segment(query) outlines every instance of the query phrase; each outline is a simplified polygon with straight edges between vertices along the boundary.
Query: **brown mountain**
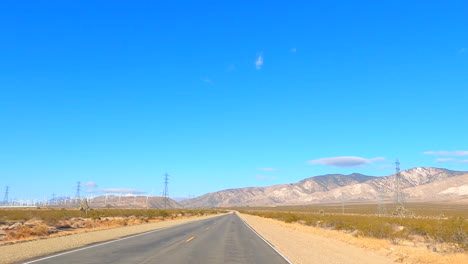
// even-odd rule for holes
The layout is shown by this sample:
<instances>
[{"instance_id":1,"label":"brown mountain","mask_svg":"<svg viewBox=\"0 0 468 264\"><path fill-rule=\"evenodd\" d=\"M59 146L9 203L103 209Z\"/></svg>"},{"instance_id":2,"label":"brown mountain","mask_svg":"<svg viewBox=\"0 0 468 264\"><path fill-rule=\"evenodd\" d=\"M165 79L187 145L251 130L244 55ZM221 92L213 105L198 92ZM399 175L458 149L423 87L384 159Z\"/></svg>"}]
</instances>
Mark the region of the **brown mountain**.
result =
<instances>
[{"instance_id":1,"label":"brown mountain","mask_svg":"<svg viewBox=\"0 0 468 264\"><path fill-rule=\"evenodd\" d=\"M185 200L180 203L187 207L218 207L241 206L268 206L297 204L320 203L329 203L345 201L375 201L379 199L387 200L392 198L394 187L395 175L380 177L373 177L355 173L348 175L334 174L312 177L293 184L285 184L266 187L251 187L225 190L207 194L191 199ZM414 168L401 172L402 179L401 183L402 189L406 190L410 188L427 185L437 182L442 183L450 178L466 174L466 172L453 171L445 169L435 168ZM441 199L445 196L441 194L429 194L430 187L423 197L433 197L430 199ZM451 187L457 188L463 186L464 182L461 180L452 180ZM407 194L408 199L416 199L416 197ZM460 192L464 191L463 187Z\"/></svg>"},{"instance_id":2,"label":"brown mountain","mask_svg":"<svg viewBox=\"0 0 468 264\"><path fill-rule=\"evenodd\" d=\"M289 184L275 185L267 187L251 187L226 190L207 194L194 198L181 201L181 205L188 207L220 207L233 206L256 205L271 205L284 204L302 197L306 197L318 192L329 191L336 188L359 183L375 178L373 177L355 173L348 175L334 174L312 177L293 184Z\"/></svg>"},{"instance_id":3,"label":"brown mountain","mask_svg":"<svg viewBox=\"0 0 468 264\"><path fill-rule=\"evenodd\" d=\"M109 195L107 196L99 196L89 199L88 205L92 208L164 208L164 197L152 196L119 196ZM178 203L172 199L168 198L167 208L182 208L182 206Z\"/></svg>"}]
</instances>

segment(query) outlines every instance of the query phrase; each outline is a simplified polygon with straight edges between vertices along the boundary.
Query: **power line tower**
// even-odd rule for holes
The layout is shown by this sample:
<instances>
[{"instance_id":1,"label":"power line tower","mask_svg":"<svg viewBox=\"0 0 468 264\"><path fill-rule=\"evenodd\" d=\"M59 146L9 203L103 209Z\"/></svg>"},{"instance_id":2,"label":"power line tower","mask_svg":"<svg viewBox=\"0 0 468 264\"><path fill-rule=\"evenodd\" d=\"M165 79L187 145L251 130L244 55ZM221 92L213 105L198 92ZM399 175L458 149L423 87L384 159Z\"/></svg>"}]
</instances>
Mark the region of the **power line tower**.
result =
<instances>
[{"instance_id":1,"label":"power line tower","mask_svg":"<svg viewBox=\"0 0 468 264\"><path fill-rule=\"evenodd\" d=\"M80 181L77 182L76 191L75 198L78 202L79 201L81 200L80 193L80 189L81 185Z\"/></svg>"},{"instance_id":2,"label":"power line tower","mask_svg":"<svg viewBox=\"0 0 468 264\"><path fill-rule=\"evenodd\" d=\"M402 177L400 171L400 163L398 159L397 159L395 163L396 168L395 166L396 174L395 172L394 192L394 206L395 208L400 207L404 207L405 205L404 197L401 189L401 185Z\"/></svg>"},{"instance_id":3,"label":"power line tower","mask_svg":"<svg viewBox=\"0 0 468 264\"><path fill-rule=\"evenodd\" d=\"M8 198L9 194L9 186L6 186L5 191L3 202L3 204L7 205L9 201L9 196Z\"/></svg>"},{"instance_id":4,"label":"power line tower","mask_svg":"<svg viewBox=\"0 0 468 264\"><path fill-rule=\"evenodd\" d=\"M387 211L384 199L385 199L385 197L382 190L378 190L377 198L378 206L378 215L381 216L385 216L387 213Z\"/></svg>"},{"instance_id":5,"label":"power line tower","mask_svg":"<svg viewBox=\"0 0 468 264\"><path fill-rule=\"evenodd\" d=\"M164 176L164 188L163 192L164 202L164 208L167 209L168 203L168 187L169 179L169 175L166 173Z\"/></svg>"}]
</instances>

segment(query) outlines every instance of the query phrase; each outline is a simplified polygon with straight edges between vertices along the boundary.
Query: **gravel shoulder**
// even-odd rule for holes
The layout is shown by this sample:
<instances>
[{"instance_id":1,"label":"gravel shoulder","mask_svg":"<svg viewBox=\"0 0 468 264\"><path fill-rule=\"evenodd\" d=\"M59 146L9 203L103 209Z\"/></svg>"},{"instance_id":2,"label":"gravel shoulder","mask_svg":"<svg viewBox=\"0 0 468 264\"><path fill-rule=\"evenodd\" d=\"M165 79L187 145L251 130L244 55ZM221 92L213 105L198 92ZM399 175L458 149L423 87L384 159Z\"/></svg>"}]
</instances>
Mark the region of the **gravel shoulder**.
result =
<instances>
[{"instance_id":1,"label":"gravel shoulder","mask_svg":"<svg viewBox=\"0 0 468 264\"><path fill-rule=\"evenodd\" d=\"M468 263L468 254L464 253L444 255L431 252L424 248L418 248L401 245L393 245L389 241L371 238L357 237L337 231L327 230L319 228L302 225L298 223L285 223L281 221L244 214L239 214L245 221L276 248L293 263L297 264L314 263L359 264L363 263L376 264L401 263L447 264L456 263Z\"/></svg>"},{"instance_id":2,"label":"gravel shoulder","mask_svg":"<svg viewBox=\"0 0 468 264\"><path fill-rule=\"evenodd\" d=\"M207 216L181 219L169 220L155 223L151 223L107 229L57 237L36 240L0 246L0 263L15 263L39 257L73 249L96 243L112 240L127 236L154 230L173 226L218 216L220 215L211 215Z\"/></svg>"}]
</instances>

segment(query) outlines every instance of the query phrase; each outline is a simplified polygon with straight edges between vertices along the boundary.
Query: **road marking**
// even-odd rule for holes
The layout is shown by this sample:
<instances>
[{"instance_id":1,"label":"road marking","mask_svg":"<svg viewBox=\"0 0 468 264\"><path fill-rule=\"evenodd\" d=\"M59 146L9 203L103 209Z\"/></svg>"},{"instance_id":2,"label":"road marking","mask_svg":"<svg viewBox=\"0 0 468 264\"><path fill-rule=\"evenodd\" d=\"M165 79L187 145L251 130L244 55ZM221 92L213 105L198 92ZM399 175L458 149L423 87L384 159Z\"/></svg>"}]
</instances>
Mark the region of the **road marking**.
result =
<instances>
[{"instance_id":1,"label":"road marking","mask_svg":"<svg viewBox=\"0 0 468 264\"><path fill-rule=\"evenodd\" d=\"M206 230L210 229L210 227L207 227Z\"/></svg>"},{"instance_id":2,"label":"road marking","mask_svg":"<svg viewBox=\"0 0 468 264\"><path fill-rule=\"evenodd\" d=\"M288 259L281 253L269 242L264 238L257 232L251 227L247 224L247 222L243 219L237 214L237 215L247 227L251 230L259 237L268 245L282 257L290 264L292 264L292 262Z\"/></svg>"},{"instance_id":3,"label":"road marking","mask_svg":"<svg viewBox=\"0 0 468 264\"><path fill-rule=\"evenodd\" d=\"M190 236L190 238L185 241L188 242L189 242L195 238L193 235L191 238Z\"/></svg>"},{"instance_id":4,"label":"road marking","mask_svg":"<svg viewBox=\"0 0 468 264\"><path fill-rule=\"evenodd\" d=\"M57 254L50 256L37 259L26 262L23 262L23 264L28 264L37 262L48 259L72 253L79 251L85 250L91 248L97 247L108 244L140 236L148 234L165 230L171 228L188 224L196 222L197 220L189 222L180 224L179 224L172 226L162 228L145 232L139 234L127 236L127 237L117 239L86 247L84 247L69 251ZM218 216L214 216L213 218L224 216L225 215L220 215ZM202 221L207 219L201 219L203 220L199 220L197 221Z\"/></svg>"}]
</instances>

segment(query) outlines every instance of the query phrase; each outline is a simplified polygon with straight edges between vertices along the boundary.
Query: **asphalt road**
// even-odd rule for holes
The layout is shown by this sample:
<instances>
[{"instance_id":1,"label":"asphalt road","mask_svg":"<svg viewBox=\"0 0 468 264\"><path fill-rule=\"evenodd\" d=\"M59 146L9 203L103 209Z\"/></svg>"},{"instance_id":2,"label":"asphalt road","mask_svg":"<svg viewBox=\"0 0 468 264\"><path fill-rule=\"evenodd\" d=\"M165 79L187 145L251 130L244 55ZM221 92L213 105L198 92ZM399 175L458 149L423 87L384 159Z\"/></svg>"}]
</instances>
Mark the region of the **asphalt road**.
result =
<instances>
[{"instance_id":1,"label":"asphalt road","mask_svg":"<svg viewBox=\"0 0 468 264\"><path fill-rule=\"evenodd\" d=\"M160 264L197 263L209 264L214 263L289 263L285 259L255 233L236 215L229 214L221 216L194 222L134 236L128 238L95 245L36 260L32 260L26 263L82 264L101 263L123 263L127 264L134 263L139 264L156 263Z\"/></svg>"}]
</instances>

